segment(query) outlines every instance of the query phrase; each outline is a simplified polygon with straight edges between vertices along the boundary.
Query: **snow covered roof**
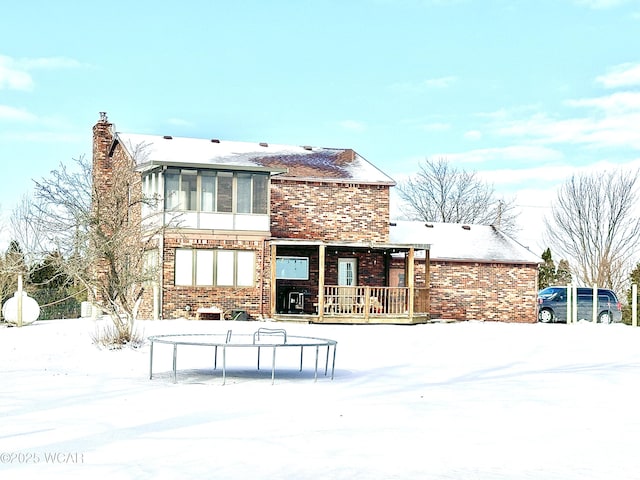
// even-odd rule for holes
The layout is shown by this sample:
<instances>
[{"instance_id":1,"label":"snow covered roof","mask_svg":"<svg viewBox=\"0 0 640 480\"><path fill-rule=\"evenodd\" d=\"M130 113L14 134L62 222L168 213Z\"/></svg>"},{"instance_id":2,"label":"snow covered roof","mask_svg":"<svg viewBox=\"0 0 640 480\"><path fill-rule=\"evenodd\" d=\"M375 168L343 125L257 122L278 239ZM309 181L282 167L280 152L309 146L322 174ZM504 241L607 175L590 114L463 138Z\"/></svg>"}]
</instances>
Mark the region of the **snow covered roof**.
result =
<instances>
[{"instance_id":1,"label":"snow covered roof","mask_svg":"<svg viewBox=\"0 0 640 480\"><path fill-rule=\"evenodd\" d=\"M430 256L431 260L466 261L492 263L515 263L534 264L542 262L541 258L493 226L481 225L468 225L448 223L437 223L417 221L397 221L391 223L389 237L391 243L427 243L431 245ZM424 252L417 252L417 256Z\"/></svg>"},{"instance_id":2,"label":"snow covered roof","mask_svg":"<svg viewBox=\"0 0 640 480\"><path fill-rule=\"evenodd\" d=\"M114 142L120 142L132 157L136 159L139 168L144 169L159 165L168 165L181 167L212 168L225 168L235 170L260 170L280 173L286 178L346 181L358 183L396 184L392 179L351 149L321 148L316 147L244 142L139 134L116 133Z\"/></svg>"}]
</instances>

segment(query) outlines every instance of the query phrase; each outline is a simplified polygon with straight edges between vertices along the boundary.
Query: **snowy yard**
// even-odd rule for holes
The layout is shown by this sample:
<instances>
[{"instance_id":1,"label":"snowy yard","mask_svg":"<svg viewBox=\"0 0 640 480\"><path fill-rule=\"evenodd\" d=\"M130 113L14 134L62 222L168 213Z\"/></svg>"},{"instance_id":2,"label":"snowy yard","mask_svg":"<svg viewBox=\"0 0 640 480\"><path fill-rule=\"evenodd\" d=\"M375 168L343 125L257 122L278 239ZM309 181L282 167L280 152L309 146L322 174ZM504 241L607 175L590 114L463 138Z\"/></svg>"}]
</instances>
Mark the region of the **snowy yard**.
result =
<instances>
[{"instance_id":1,"label":"snowy yard","mask_svg":"<svg viewBox=\"0 0 640 480\"><path fill-rule=\"evenodd\" d=\"M21 329L0 326L0 461L0 479L44 478L174 479L183 478L248 479L574 479L640 479L640 464L636 446L640 438L640 329L618 324L509 324L477 322L407 326L273 324L253 322L185 321L139 322L146 336L166 333L251 332L260 327L286 328L289 334L324 337L338 340L335 379L321 375L313 382L313 355L305 353L304 373L298 373L299 352L278 353L275 385L271 385L270 354L264 354L264 369L255 371L255 353L228 351L228 383L222 387L220 370L213 371L213 350L198 346L179 351L177 384L171 382L171 346L155 345L154 378L149 380L149 344L138 350L100 351L90 343L96 324L90 320L42 321Z\"/></svg>"}]
</instances>

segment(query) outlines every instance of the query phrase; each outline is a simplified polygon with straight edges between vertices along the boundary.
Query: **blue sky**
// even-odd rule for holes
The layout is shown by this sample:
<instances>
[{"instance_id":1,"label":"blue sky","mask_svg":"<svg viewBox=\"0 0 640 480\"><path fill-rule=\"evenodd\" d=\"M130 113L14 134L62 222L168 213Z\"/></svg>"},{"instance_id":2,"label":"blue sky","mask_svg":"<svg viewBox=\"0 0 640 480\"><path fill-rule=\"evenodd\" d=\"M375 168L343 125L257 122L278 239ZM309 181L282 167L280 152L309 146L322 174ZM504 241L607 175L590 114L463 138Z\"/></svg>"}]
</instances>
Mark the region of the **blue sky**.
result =
<instances>
[{"instance_id":1,"label":"blue sky","mask_svg":"<svg viewBox=\"0 0 640 480\"><path fill-rule=\"evenodd\" d=\"M498 194L514 196L521 209L521 241L536 250L542 218L558 184L570 174L593 169L640 166L640 0L463 0L169 1L52 2L27 0L4 6L0 21L0 164L3 172L0 202L5 219L19 198L32 190L32 179L45 176L60 163L91 152L91 128L104 110L119 131L305 145L352 148L400 182L426 158L443 157L493 183Z\"/></svg>"}]
</instances>

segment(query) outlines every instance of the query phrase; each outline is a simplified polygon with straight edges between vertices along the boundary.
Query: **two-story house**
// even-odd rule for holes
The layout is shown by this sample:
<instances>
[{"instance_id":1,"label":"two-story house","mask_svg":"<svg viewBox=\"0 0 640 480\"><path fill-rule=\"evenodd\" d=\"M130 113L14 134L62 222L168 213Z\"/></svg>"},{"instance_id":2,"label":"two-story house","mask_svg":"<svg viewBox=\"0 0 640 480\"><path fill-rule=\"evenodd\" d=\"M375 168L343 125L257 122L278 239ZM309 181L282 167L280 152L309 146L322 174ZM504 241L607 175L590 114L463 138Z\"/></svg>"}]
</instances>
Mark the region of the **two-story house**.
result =
<instances>
[{"instance_id":1,"label":"two-story house","mask_svg":"<svg viewBox=\"0 0 640 480\"><path fill-rule=\"evenodd\" d=\"M226 315L322 322L420 323L429 319L428 282L414 283L415 251L428 251L429 245L389 243L389 195L393 180L351 149L323 148L125 133L116 132L103 113L93 129L93 177L98 187L109 179L114 162L129 162L140 176L143 191L160 199L155 210L141 212L150 221L168 226L157 239L157 251L148 252L159 273L157 280L147 292L140 310L142 318L203 318L207 315ZM392 254L404 252L406 281L400 286L389 287Z\"/></svg>"}]
</instances>

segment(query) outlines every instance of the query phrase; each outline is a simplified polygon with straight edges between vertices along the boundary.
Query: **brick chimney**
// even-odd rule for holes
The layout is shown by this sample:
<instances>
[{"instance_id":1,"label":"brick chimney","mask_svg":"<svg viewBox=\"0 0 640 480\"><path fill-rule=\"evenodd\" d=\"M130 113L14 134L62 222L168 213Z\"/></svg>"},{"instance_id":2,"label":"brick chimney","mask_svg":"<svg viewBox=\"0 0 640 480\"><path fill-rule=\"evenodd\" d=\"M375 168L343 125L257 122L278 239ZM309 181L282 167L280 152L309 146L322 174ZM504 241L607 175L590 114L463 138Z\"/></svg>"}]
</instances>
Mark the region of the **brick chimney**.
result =
<instances>
[{"instance_id":1,"label":"brick chimney","mask_svg":"<svg viewBox=\"0 0 640 480\"><path fill-rule=\"evenodd\" d=\"M109 152L113 139L113 126L108 120L106 112L100 112L100 118L93 128L93 180L95 188L108 187L111 183L111 160L109 157Z\"/></svg>"}]
</instances>

